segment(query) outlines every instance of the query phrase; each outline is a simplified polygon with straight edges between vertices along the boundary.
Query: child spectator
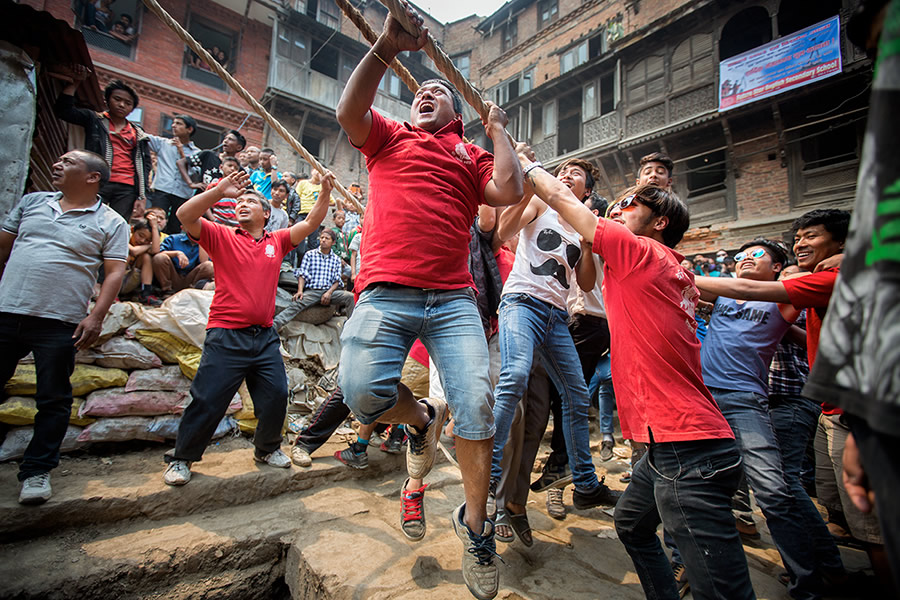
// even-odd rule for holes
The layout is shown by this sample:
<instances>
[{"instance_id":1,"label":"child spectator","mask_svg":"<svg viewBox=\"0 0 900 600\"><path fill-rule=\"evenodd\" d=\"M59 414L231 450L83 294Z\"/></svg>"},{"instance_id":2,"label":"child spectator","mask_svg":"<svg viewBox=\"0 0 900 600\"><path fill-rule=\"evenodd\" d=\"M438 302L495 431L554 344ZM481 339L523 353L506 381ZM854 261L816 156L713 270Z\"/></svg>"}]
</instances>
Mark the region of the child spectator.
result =
<instances>
[{"instance_id":1,"label":"child spectator","mask_svg":"<svg viewBox=\"0 0 900 600\"><path fill-rule=\"evenodd\" d=\"M133 222L128 247L128 255L126 271L120 290L121 295L130 294L140 285L139 302L151 306L159 306L162 302L150 292L153 278L152 255L158 253L160 244L159 233L156 223L157 215L148 215L148 219L138 219ZM154 221L153 225L149 222Z\"/></svg>"},{"instance_id":2,"label":"child spectator","mask_svg":"<svg viewBox=\"0 0 900 600\"><path fill-rule=\"evenodd\" d=\"M290 187L284 180L278 180L273 185L271 192L271 213L264 229L270 232L289 227L290 223L287 212L282 208L283 204L288 198Z\"/></svg>"},{"instance_id":3,"label":"child spectator","mask_svg":"<svg viewBox=\"0 0 900 600\"><path fill-rule=\"evenodd\" d=\"M235 214L236 199L224 197L211 207L206 216L211 221L232 227L237 227L238 225ZM238 159L231 156L227 156L222 159L220 168L223 177L226 177L241 168ZM209 184L206 189L208 190L217 186L221 178L215 178Z\"/></svg>"}]
</instances>

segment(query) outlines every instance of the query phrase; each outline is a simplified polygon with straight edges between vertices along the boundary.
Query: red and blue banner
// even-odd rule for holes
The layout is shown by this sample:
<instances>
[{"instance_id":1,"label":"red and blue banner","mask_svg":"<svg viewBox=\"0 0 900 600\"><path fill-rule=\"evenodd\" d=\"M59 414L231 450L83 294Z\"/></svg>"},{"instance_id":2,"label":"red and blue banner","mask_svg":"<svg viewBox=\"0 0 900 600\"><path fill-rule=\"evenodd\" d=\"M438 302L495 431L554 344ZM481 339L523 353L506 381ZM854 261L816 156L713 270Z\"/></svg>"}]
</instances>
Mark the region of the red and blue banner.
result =
<instances>
[{"instance_id":1,"label":"red and blue banner","mask_svg":"<svg viewBox=\"0 0 900 600\"><path fill-rule=\"evenodd\" d=\"M840 40L840 20L838 15L829 19L749 51L720 62L719 75L719 111L727 110L835 75L842 71Z\"/></svg>"}]
</instances>

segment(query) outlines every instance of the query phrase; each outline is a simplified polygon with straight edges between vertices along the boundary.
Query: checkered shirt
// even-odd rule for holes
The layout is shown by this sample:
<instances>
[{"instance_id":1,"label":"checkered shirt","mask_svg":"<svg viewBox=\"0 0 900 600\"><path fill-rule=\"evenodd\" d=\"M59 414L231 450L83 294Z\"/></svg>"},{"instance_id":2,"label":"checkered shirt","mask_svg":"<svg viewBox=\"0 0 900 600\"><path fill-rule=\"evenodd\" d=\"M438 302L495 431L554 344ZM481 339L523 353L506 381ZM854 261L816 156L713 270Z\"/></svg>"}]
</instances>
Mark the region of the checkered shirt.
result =
<instances>
[{"instance_id":1,"label":"checkered shirt","mask_svg":"<svg viewBox=\"0 0 900 600\"><path fill-rule=\"evenodd\" d=\"M328 289L336 281L341 285L341 272L342 268L341 259L332 251L325 255L317 248L305 253L299 269L295 269L294 275L303 278L305 283L305 289Z\"/></svg>"},{"instance_id":2,"label":"checkered shirt","mask_svg":"<svg viewBox=\"0 0 900 600\"><path fill-rule=\"evenodd\" d=\"M770 367L769 376L769 397L797 398L802 396L802 389L809 375L809 367L806 347L797 345L783 340L778 345ZM806 325L806 310L803 310L795 323L804 329Z\"/></svg>"}]
</instances>

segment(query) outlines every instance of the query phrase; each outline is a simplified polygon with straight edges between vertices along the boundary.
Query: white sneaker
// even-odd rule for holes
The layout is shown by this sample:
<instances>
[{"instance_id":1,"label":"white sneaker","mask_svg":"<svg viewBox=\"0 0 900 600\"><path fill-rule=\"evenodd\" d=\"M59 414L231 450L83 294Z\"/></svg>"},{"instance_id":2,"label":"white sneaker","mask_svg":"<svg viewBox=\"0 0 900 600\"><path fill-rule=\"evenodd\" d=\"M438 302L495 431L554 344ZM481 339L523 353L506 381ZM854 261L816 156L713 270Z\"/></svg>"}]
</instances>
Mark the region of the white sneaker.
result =
<instances>
[{"instance_id":1,"label":"white sneaker","mask_svg":"<svg viewBox=\"0 0 900 600\"><path fill-rule=\"evenodd\" d=\"M290 468L292 463L291 459L279 448L267 455L259 457L254 453L254 460L260 463L264 463L277 468Z\"/></svg>"},{"instance_id":2,"label":"white sneaker","mask_svg":"<svg viewBox=\"0 0 900 600\"><path fill-rule=\"evenodd\" d=\"M312 463L311 456L307 450L299 446L294 446L291 450L291 459L294 464L301 467L310 467Z\"/></svg>"},{"instance_id":3,"label":"white sneaker","mask_svg":"<svg viewBox=\"0 0 900 600\"><path fill-rule=\"evenodd\" d=\"M50 474L49 472L29 477L22 482L22 486L18 501L21 505L34 505L41 504L50 499L52 492L50 482Z\"/></svg>"},{"instance_id":4,"label":"white sneaker","mask_svg":"<svg viewBox=\"0 0 900 600\"><path fill-rule=\"evenodd\" d=\"M190 481L191 477L190 462L182 460L173 460L169 463L164 475L164 482L169 485L176 486L184 485Z\"/></svg>"}]
</instances>

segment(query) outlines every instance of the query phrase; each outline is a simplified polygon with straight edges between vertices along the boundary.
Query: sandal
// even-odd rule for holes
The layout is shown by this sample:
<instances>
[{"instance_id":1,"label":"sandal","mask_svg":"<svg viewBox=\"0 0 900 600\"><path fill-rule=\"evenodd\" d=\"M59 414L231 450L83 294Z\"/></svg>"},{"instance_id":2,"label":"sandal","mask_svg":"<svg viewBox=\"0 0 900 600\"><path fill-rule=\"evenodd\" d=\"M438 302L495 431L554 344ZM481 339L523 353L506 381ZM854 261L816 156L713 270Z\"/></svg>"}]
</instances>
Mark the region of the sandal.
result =
<instances>
[{"instance_id":1,"label":"sandal","mask_svg":"<svg viewBox=\"0 0 900 600\"><path fill-rule=\"evenodd\" d=\"M495 536L496 540L506 543L510 543L514 541L515 537L514 533L514 529L510 521L510 514L503 508L497 510L494 524ZM508 532L507 535L501 535L501 528L503 528Z\"/></svg>"},{"instance_id":2,"label":"sandal","mask_svg":"<svg viewBox=\"0 0 900 600\"><path fill-rule=\"evenodd\" d=\"M518 514L514 514L510 512L508 515L509 522L515 534L526 547L531 547L533 544L533 537L529 522L526 513Z\"/></svg>"}]
</instances>

